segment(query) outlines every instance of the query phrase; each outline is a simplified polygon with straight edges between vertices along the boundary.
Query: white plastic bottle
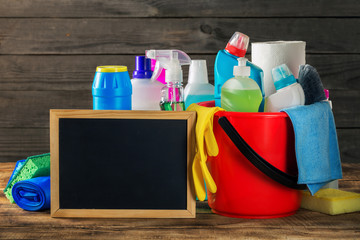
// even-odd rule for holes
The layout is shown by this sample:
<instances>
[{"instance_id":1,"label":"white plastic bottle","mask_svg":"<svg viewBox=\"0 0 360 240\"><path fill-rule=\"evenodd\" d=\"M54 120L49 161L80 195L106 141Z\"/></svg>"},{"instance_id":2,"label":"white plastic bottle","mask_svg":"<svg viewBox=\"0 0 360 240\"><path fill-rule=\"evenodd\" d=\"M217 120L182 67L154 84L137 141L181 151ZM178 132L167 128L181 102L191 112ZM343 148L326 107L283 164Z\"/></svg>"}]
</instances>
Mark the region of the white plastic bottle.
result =
<instances>
[{"instance_id":1,"label":"white plastic bottle","mask_svg":"<svg viewBox=\"0 0 360 240\"><path fill-rule=\"evenodd\" d=\"M281 109L283 109L299 105L304 105L305 101L304 91L299 83L298 83L286 64L283 64L279 66L272 69L272 77L276 88L276 92L268 97L265 101L265 112L280 112Z\"/></svg>"},{"instance_id":2,"label":"white plastic bottle","mask_svg":"<svg viewBox=\"0 0 360 240\"><path fill-rule=\"evenodd\" d=\"M150 79L152 75L151 66L151 59L148 59L143 56L136 56L135 69L133 73L133 79L131 79L132 86L133 90L132 99L132 110L161 110L159 105L159 101L161 94L161 90L164 85L157 81L151 81Z\"/></svg>"},{"instance_id":3,"label":"white plastic bottle","mask_svg":"<svg viewBox=\"0 0 360 240\"><path fill-rule=\"evenodd\" d=\"M260 104L262 101L262 94L259 86L253 79L249 78L250 74L250 67L246 66L247 60L246 58L238 58L238 66L234 66L233 71L234 78L227 80L222 87L221 92L221 107L227 111L240 112L258 112Z\"/></svg>"},{"instance_id":4,"label":"white plastic bottle","mask_svg":"<svg viewBox=\"0 0 360 240\"><path fill-rule=\"evenodd\" d=\"M209 101L214 100L214 86L209 83L208 79L208 75L206 63L206 60L192 60L189 69L189 74L188 83L185 88L184 93L185 105L185 109L193 103L197 103L205 101Z\"/></svg>"}]
</instances>

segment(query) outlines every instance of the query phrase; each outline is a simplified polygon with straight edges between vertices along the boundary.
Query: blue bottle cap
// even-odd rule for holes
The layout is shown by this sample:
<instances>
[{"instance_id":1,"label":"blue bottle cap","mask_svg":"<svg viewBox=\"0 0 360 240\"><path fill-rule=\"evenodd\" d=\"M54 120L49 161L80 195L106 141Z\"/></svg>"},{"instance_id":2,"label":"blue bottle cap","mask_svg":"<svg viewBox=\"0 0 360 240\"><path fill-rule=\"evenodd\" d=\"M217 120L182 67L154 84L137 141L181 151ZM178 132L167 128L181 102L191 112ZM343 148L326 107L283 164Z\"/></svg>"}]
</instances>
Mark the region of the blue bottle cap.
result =
<instances>
[{"instance_id":1,"label":"blue bottle cap","mask_svg":"<svg viewBox=\"0 0 360 240\"><path fill-rule=\"evenodd\" d=\"M151 59L145 58L145 56L136 56L135 59L135 69L133 72L133 78L151 78L153 72L151 70Z\"/></svg>"},{"instance_id":2,"label":"blue bottle cap","mask_svg":"<svg viewBox=\"0 0 360 240\"><path fill-rule=\"evenodd\" d=\"M278 90L290 85L297 82L296 81L296 80L292 73L289 69L286 64L283 64L279 66L272 69L272 76L276 90Z\"/></svg>"}]
</instances>

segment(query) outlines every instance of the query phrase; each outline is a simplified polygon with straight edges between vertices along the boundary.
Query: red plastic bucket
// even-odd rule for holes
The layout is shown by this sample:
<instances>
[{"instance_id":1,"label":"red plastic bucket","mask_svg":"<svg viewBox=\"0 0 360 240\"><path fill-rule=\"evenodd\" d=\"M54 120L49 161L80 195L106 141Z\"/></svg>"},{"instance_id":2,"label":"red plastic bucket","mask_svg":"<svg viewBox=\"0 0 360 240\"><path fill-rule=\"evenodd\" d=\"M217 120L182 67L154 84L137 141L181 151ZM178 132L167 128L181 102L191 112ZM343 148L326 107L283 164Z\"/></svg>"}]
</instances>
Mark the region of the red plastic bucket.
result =
<instances>
[{"instance_id":1,"label":"red plastic bucket","mask_svg":"<svg viewBox=\"0 0 360 240\"><path fill-rule=\"evenodd\" d=\"M215 113L214 120L214 132L219 148L219 154L215 157L208 157L208 168L217 186L217 191L215 194L208 192L208 203L214 213L230 217L249 218L272 218L289 216L293 214L299 209L301 201L301 195L299 190L292 189L281 184L273 180L259 170L251 163L245 157L234 144L218 123L219 118L225 116L230 122L236 130L252 149L273 166L286 173L293 175L297 175L297 167L295 153L294 134L292 125L288 116L284 113L255 113L227 112L224 111ZM204 102L198 105L209 107L214 107L214 102Z\"/></svg>"}]
</instances>

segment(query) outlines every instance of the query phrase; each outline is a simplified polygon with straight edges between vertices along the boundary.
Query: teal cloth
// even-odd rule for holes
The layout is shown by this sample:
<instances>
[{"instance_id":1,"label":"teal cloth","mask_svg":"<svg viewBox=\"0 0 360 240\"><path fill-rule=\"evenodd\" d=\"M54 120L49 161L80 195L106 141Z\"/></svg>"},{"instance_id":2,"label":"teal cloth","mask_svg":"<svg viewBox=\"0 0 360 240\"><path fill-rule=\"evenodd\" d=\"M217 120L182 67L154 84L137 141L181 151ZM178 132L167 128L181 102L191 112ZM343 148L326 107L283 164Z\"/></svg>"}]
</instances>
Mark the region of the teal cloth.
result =
<instances>
[{"instance_id":1,"label":"teal cloth","mask_svg":"<svg viewBox=\"0 0 360 240\"><path fill-rule=\"evenodd\" d=\"M299 174L298 183L307 185L312 195L316 193L319 189L330 181L342 178L342 173L339 149L335 123L332 111L328 102L318 102L314 104L289 108L281 110L287 113L291 120L293 125L295 136L295 148Z\"/></svg>"}]
</instances>

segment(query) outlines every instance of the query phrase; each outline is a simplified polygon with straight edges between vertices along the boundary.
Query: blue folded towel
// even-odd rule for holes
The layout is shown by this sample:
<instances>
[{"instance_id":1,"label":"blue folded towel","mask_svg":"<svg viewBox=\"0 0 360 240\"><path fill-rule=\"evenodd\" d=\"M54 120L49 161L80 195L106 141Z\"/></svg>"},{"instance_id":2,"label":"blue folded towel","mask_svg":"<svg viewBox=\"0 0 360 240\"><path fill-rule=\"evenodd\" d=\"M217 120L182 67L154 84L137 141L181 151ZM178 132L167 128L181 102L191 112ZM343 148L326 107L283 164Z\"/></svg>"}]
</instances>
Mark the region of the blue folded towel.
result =
<instances>
[{"instance_id":1,"label":"blue folded towel","mask_svg":"<svg viewBox=\"0 0 360 240\"><path fill-rule=\"evenodd\" d=\"M36 211L48 209L50 208L50 175L45 177L39 177L27 180L17 182L12 189L12 195L16 204L25 210L32 211Z\"/></svg>"},{"instance_id":2,"label":"blue folded towel","mask_svg":"<svg viewBox=\"0 0 360 240\"><path fill-rule=\"evenodd\" d=\"M316 193L320 188L330 181L342 178L342 173L339 150L335 124L332 111L328 102L318 102L314 104L289 108L281 110L288 114L292 122L295 135L295 148L299 174L298 183L307 185L312 195Z\"/></svg>"}]
</instances>

